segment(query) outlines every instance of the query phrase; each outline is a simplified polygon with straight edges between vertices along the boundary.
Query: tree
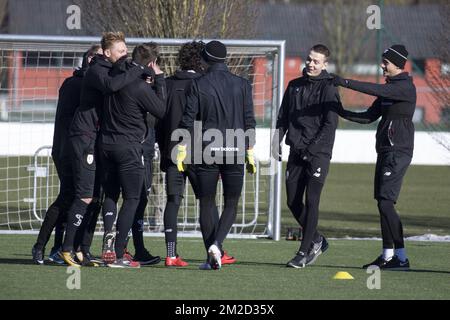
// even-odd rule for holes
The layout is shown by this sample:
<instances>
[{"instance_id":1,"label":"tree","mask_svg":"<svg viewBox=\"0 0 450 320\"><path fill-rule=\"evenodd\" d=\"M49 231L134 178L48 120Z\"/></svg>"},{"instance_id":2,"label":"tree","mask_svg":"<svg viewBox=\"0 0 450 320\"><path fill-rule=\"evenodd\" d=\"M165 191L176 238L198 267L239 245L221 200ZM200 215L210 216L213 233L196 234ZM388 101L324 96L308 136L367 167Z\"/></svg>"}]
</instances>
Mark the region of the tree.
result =
<instances>
[{"instance_id":1,"label":"tree","mask_svg":"<svg viewBox=\"0 0 450 320\"><path fill-rule=\"evenodd\" d=\"M210 38L247 38L253 36L257 11L252 1L240 0L132 0L128 1L118 0L93 1L89 0L75 0L76 4L80 6L83 13L83 22L88 34L98 34L105 31L122 31L129 37L180 38L193 38L197 39ZM163 63L166 73L170 74L174 72L175 66L175 58L165 57Z\"/></svg>"},{"instance_id":2,"label":"tree","mask_svg":"<svg viewBox=\"0 0 450 320\"><path fill-rule=\"evenodd\" d=\"M432 41L434 45L434 50L436 53L437 63L433 65L428 65L426 71L426 77L428 84L432 89L433 93L433 99L435 107L441 115L440 123L435 125L430 125L433 131L450 131L450 70L444 70L444 64L449 67L450 59L450 48L448 44L450 43L450 4L446 4L441 7L440 13L441 17L441 29L434 35L432 35ZM434 132L433 134L433 138L450 152L450 140L447 135Z\"/></svg>"},{"instance_id":3,"label":"tree","mask_svg":"<svg viewBox=\"0 0 450 320\"><path fill-rule=\"evenodd\" d=\"M363 43L367 32L366 23L367 16L366 9L370 3L365 0L356 2L351 0L337 0L332 2L326 1L323 2L322 19L326 35L332 54L332 59L336 66L336 73L342 75L348 73L350 68L361 54L363 49Z\"/></svg>"}]
</instances>

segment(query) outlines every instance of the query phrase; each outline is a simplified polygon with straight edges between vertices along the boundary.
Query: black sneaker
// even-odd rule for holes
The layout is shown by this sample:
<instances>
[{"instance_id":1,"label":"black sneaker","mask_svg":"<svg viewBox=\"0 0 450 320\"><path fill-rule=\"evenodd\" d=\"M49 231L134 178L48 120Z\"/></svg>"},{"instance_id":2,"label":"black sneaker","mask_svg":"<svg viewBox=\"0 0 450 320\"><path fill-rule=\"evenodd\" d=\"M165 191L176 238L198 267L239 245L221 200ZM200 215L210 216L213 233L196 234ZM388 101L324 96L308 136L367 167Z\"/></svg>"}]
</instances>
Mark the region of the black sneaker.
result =
<instances>
[{"instance_id":1,"label":"black sneaker","mask_svg":"<svg viewBox=\"0 0 450 320\"><path fill-rule=\"evenodd\" d=\"M83 254L84 258L92 262L99 264L103 264L103 261L99 258L95 258L89 251L87 252L83 252Z\"/></svg>"},{"instance_id":2,"label":"black sneaker","mask_svg":"<svg viewBox=\"0 0 450 320\"><path fill-rule=\"evenodd\" d=\"M44 250L38 249L37 250L36 246L33 246L32 251L32 258L35 264L39 265L43 265L44 263Z\"/></svg>"},{"instance_id":3,"label":"black sneaker","mask_svg":"<svg viewBox=\"0 0 450 320\"><path fill-rule=\"evenodd\" d=\"M363 266L363 269L366 269L370 266L376 266L380 268L381 269L389 262L385 260L381 254L379 257L378 257L372 262Z\"/></svg>"},{"instance_id":4,"label":"black sneaker","mask_svg":"<svg viewBox=\"0 0 450 320\"><path fill-rule=\"evenodd\" d=\"M299 268L303 268L306 266L307 262L308 259L306 254L302 252L299 251L293 259L288 262L286 266L288 267Z\"/></svg>"},{"instance_id":5,"label":"black sneaker","mask_svg":"<svg viewBox=\"0 0 450 320\"><path fill-rule=\"evenodd\" d=\"M160 256L154 256L150 254L148 250L145 249L141 252L136 252L134 256L133 260L140 263L142 265L151 265L158 264L161 260Z\"/></svg>"},{"instance_id":6,"label":"black sneaker","mask_svg":"<svg viewBox=\"0 0 450 320\"><path fill-rule=\"evenodd\" d=\"M319 242L312 242L310 249L308 252L306 265L308 265L313 264L320 254L321 254L327 250L329 245L328 244L327 240L321 234Z\"/></svg>"},{"instance_id":7,"label":"black sneaker","mask_svg":"<svg viewBox=\"0 0 450 320\"><path fill-rule=\"evenodd\" d=\"M119 258L113 263L107 265L108 267L113 268L133 268L135 269L140 268L140 264L137 262L133 261L129 261L122 258Z\"/></svg>"},{"instance_id":8,"label":"black sneaker","mask_svg":"<svg viewBox=\"0 0 450 320\"><path fill-rule=\"evenodd\" d=\"M386 270L387 270L408 271L410 268L409 260L407 258L405 261L401 261L397 256L395 256L385 264L381 269Z\"/></svg>"},{"instance_id":9,"label":"black sneaker","mask_svg":"<svg viewBox=\"0 0 450 320\"><path fill-rule=\"evenodd\" d=\"M83 253L83 258L81 262L81 265L84 267L98 267L103 265L103 261L98 259L96 259L92 256L90 252L86 252L88 253Z\"/></svg>"},{"instance_id":10,"label":"black sneaker","mask_svg":"<svg viewBox=\"0 0 450 320\"><path fill-rule=\"evenodd\" d=\"M321 236L322 240L321 247L321 252L323 253L328 249L329 245L329 244L325 237L323 236Z\"/></svg>"}]
</instances>

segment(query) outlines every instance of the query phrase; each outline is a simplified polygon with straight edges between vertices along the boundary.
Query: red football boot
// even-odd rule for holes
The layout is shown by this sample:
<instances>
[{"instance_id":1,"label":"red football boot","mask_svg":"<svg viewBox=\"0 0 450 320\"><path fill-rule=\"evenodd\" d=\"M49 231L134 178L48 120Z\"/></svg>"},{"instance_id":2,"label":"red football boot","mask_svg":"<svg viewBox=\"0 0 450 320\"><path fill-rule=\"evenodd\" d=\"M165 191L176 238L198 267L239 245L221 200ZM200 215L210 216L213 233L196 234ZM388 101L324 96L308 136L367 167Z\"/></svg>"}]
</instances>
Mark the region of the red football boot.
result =
<instances>
[{"instance_id":1,"label":"red football boot","mask_svg":"<svg viewBox=\"0 0 450 320\"><path fill-rule=\"evenodd\" d=\"M222 254L221 261L222 265L229 264L234 264L236 261L237 260L233 257L228 255L226 251L224 251L223 256Z\"/></svg>"},{"instance_id":2,"label":"red football boot","mask_svg":"<svg viewBox=\"0 0 450 320\"><path fill-rule=\"evenodd\" d=\"M184 261L181 257L178 256L174 258L168 257L166 257L165 262L165 266L168 267L185 267L189 265L188 263Z\"/></svg>"}]
</instances>

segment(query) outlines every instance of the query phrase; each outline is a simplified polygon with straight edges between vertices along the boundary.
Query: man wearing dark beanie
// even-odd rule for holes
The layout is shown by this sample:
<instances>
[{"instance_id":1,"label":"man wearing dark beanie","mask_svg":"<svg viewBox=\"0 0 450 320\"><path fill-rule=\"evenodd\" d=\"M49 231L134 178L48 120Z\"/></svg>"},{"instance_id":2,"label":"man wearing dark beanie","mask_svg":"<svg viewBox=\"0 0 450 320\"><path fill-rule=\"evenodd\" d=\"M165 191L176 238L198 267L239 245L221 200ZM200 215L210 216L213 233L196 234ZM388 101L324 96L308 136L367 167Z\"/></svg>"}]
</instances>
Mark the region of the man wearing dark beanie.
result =
<instances>
[{"instance_id":1,"label":"man wearing dark beanie","mask_svg":"<svg viewBox=\"0 0 450 320\"><path fill-rule=\"evenodd\" d=\"M374 265L382 269L408 270L410 266L404 249L403 228L400 218L394 207L399 195L403 178L412 160L414 143L414 127L412 119L414 114L416 103L416 89L412 79L404 69L408 54L406 48L402 45L394 45L384 51L381 67L386 78L386 84L375 84L353 80L345 79L335 76L334 81L335 85L341 86L377 97L370 108L366 111L361 113L351 112L342 108L338 111L339 115L348 120L365 124L371 123L382 117L377 129L376 140L376 150L378 155L375 172L374 191L374 196L377 201L380 215L382 237L383 241L383 253L374 261L362 267L365 268Z\"/></svg>"},{"instance_id":2,"label":"man wearing dark beanie","mask_svg":"<svg viewBox=\"0 0 450 320\"><path fill-rule=\"evenodd\" d=\"M249 173L256 173L256 168L253 156L254 132L256 124L253 107L252 88L248 80L232 74L225 63L227 52L225 45L217 40L207 43L202 53L203 58L208 66L207 72L204 76L194 80L187 98L184 113L178 128L192 131L196 119L201 123L203 140L201 144L202 158L198 163L193 155L198 181L198 193L200 205L200 225L204 242L208 255L207 261L199 267L203 270L220 269L222 262L222 245L236 218L237 208L243 185L244 167L244 154ZM220 219L215 204L217 184L221 176L224 193L224 209ZM186 145L181 142L178 146L178 152L176 162L179 171L184 172L184 163L187 158ZM237 142L237 148L234 139L227 139L230 130L236 134ZM218 134L213 134L213 139L206 137L214 131ZM242 137L238 135L239 131L246 134Z\"/></svg>"}]
</instances>

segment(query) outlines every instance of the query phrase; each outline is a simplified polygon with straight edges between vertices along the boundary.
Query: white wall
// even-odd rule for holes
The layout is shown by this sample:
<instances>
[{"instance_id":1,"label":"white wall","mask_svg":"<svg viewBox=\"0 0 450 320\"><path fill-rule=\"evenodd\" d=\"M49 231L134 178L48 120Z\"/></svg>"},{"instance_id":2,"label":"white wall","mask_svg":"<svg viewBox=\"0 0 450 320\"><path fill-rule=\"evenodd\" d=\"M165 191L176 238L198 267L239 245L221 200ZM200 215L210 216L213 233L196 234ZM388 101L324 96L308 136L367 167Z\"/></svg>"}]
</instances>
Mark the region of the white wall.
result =
<instances>
[{"instance_id":1,"label":"white wall","mask_svg":"<svg viewBox=\"0 0 450 320\"><path fill-rule=\"evenodd\" d=\"M0 123L0 156L11 155L33 155L38 148L45 145L51 145L53 138L53 124ZM332 162L339 163L375 163L376 159L375 144L375 131L355 130L337 130ZM450 133L438 133L416 132L415 139L415 148L412 164L429 165L450 165L450 152L440 145L432 135L438 136L446 141L450 142ZM261 160L268 160L270 153L270 129L257 129L257 133L255 149L256 156ZM283 144L283 160L286 160L289 152L289 147Z\"/></svg>"}]
</instances>

